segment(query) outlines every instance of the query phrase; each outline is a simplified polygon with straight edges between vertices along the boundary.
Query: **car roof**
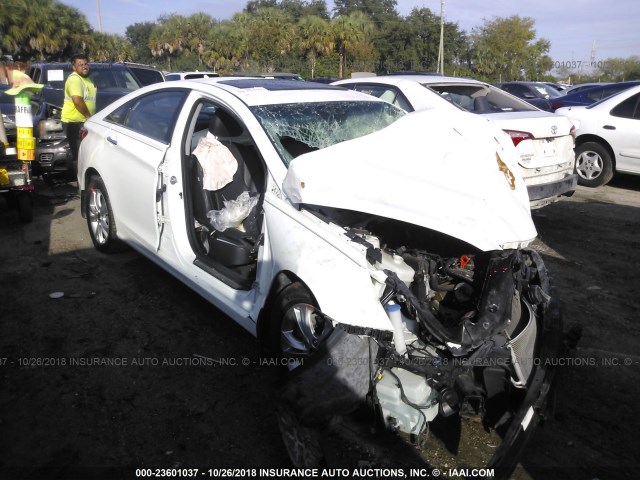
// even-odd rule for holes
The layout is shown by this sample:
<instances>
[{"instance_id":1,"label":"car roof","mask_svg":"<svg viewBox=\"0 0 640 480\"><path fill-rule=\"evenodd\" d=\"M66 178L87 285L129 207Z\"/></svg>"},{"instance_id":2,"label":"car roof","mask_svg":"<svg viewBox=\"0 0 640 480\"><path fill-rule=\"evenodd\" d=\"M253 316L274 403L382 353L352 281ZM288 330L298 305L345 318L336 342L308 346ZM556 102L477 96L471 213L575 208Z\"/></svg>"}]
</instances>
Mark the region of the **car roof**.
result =
<instances>
[{"instance_id":1,"label":"car roof","mask_svg":"<svg viewBox=\"0 0 640 480\"><path fill-rule=\"evenodd\" d=\"M567 90L583 89L590 88L596 86L602 86L611 84L613 82L585 82L587 83L582 83L573 85L568 87Z\"/></svg>"},{"instance_id":2,"label":"car roof","mask_svg":"<svg viewBox=\"0 0 640 480\"><path fill-rule=\"evenodd\" d=\"M299 74L286 72L243 72L239 73L235 73L229 76L236 77L249 77L272 78L286 79L289 78L299 80L305 80Z\"/></svg>"},{"instance_id":3,"label":"car roof","mask_svg":"<svg viewBox=\"0 0 640 480\"><path fill-rule=\"evenodd\" d=\"M155 66L147 64L132 62L122 62L123 64L131 67L144 68L152 69L155 70L159 70Z\"/></svg>"},{"instance_id":4,"label":"car roof","mask_svg":"<svg viewBox=\"0 0 640 480\"><path fill-rule=\"evenodd\" d=\"M518 81L513 81L501 82L498 84L503 85L511 85L515 84L531 86L536 85L550 85L546 82L532 81L524 81L516 80Z\"/></svg>"},{"instance_id":5,"label":"car roof","mask_svg":"<svg viewBox=\"0 0 640 480\"><path fill-rule=\"evenodd\" d=\"M201 71L195 70L197 71L186 71L172 72L168 72L168 74L176 74L180 75L195 74L211 74L220 75L216 72L210 71Z\"/></svg>"},{"instance_id":6,"label":"car roof","mask_svg":"<svg viewBox=\"0 0 640 480\"><path fill-rule=\"evenodd\" d=\"M458 83L473 84L486 84L478 80L461 77L453 77L437 75L413 74L394 75L384 76L378 76L362 77L351 79L347 79L336 82L336 86L342 83L353 82L364 83L368 82L375 83L380 83L392 85L399 85L405 82L419 83L424 84Z\"/></svg>"},{"instance_id":7,"label":"car roof","mask_svg":"<svg viewBox=\"0 0 640 480\"><path fill-rule=\"evenodd\" d=\"M592 86L576 91L571 91L565 94L565 97L569 98L578 97L602 90L612 88L619 86L621 91L628 89L640 84L640 80L632 80L634 81L617 82L594 84Z\"/></svg>"},{"instance_id":8,"label":"car roof","mask_svg":"<svg viewBox=\"0 0 640 480\"><path fill-rule=\"evenodd\" d=\"M356 91L335 86L312 82L303 82L296 80L270 79L243 77L218 77L216 78L208 78L188 80L183 81L182 85L189 85L193 88L206 90L210 88L222 89L234 95L247 105L251 106L294 103L299 102L305 103L319 101L349 101L382 102L384 101ZM171 88L170 82L156 88Z\"/></svg>"},{"instance_id":9,"label":"car roof","mask_svg":"<svg viewBox=\"0 0 640 480\"><path fill-rule=\"evenodd\" d=\"M180 72L171 72L165 73L165 78L174 77L178 77L181 79L189 79L204 78L217 77L220 75L216 72L210 71L182 71ZM192 78L184 78L188 76Z\"/></svg>"},{"instance_id":10,"label":"car roof","mask_svg":"<svg viewBox=\"0 0 640 480\"><path fill-rule=\"evenodd\" d=\"M30 66L49 69L54 68L67 68L71 69L71 62L33 62ZM115 66L118 68L126 68L127 63L117 62L89 62L90 67L106 67ZM137 66L137 64L130 64L134 66ZM149 68L153 68L154 67L146 66Z\"/></svg>"}]
</instances>

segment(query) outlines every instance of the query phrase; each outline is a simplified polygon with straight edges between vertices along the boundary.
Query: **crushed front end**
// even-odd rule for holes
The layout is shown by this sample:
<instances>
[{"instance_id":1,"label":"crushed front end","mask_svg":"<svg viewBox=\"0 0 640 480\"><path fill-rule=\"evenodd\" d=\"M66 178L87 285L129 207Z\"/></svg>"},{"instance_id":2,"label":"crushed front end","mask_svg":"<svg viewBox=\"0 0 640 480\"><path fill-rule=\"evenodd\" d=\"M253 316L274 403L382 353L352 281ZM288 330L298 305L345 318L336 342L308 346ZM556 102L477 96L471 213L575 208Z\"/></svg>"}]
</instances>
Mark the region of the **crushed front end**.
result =
<instances>
[{"instance_id":1,"label":"crushed front end","mask_svg":"<svg viewBox=\"0 0 640 480\"><path fill-rule=\"evenodd\" d=\"M485 428L495 430L504 440L487 466L506 474L514 469L526 440L545 413L552 385L553 373L548 359L556 355L561 347L561 321L555 293L551 287L544 262L537 252L527 249L511 249L483 252L467 244L439 235L438 241L419 237L433 232L378 218L345 230L345 235L362 248L371 267L371 278L378 297L390 320L390 330L375 330L338 322L334 335L310 362L295 371L284 390L283 403L307 423L310 416L307 412L314 412L310 427L326 422L333 416L348 413L367 400L386 428L408 434L418 440L429 431L429 423L439 417L459 416L480 418ZM440 244L433 252L405 246L408 239L431 245Z\"/></svg>"},{"instance_id":2,"label":"crushed front end","mask_svg":"<svg viewBox=\"0 0 640 480\"><path fill-rule=\"evenodd\" d=\"M283 184L286 194L301 209L334 226L348 245L342 249L360 252L353 260L370 275L372 295L349 295L338 289L318 303L320 308L336 325L335 333L308 363L293 372L282 394L283 406L304 426L312 428L309 418L318 424L351 411L367 400L386 428L419 438L429 432L429 423L440 417L473 416L504 438L489 465L504 473L515 467L522 445L545 411L553 376L548 360L561 349L561 317L542 257L528 247L537 235L531 216L528 195L523 179L515 173L517 153L508 137L474 115L427 111L407 115L376 134L343 143L294 159ZM351 302L369 306L369 318L355 318L344 314ZM426 124L433 134L424 135Z\"/></svg>"}]
</instances>

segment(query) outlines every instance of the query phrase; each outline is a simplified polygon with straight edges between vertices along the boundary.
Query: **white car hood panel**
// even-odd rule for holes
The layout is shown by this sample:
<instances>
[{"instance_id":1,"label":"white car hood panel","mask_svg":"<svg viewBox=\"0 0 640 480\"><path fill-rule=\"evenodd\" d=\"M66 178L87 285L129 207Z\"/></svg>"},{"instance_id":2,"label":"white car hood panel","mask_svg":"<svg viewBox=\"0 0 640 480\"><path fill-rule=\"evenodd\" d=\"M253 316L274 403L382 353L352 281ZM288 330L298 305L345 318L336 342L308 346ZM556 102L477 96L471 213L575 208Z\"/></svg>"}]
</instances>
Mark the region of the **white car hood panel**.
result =
<instances>
[{"instance_id":1,"label":"white car hood panel","mask_svg":"<svg viewBox=\"0 0 640 480\"><path fill-rule=\"evenodd\" d=\"M400 220L442 232L467 242L485 251L526 245L536 237L536 230L531 218L527 190L518 172L516 151L505 135L480 116L446 109L410 113L379 132L303 155L292 161L283 184L283 190L293 204L307 204L348 209Z\"/></svg>"}]
</instances>

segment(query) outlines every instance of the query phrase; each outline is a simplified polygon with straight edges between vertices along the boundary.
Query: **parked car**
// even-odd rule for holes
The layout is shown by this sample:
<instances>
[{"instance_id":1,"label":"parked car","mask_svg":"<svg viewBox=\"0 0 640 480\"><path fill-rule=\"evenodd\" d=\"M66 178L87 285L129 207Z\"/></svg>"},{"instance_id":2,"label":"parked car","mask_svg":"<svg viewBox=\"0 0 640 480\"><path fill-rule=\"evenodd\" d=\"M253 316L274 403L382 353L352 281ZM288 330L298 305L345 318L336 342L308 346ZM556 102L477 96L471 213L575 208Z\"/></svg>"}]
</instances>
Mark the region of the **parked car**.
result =
<instances>
[{"instance_id":1,"label":"parked car","mask_svg":"<svg viewBox=\"0 0 640 480\"><path fill-rule=\"evenodd\" d=\"M561 327L543 261L535 251L526 248L536 236L523 180L513 173L518 161L513 144L488 121L453 108L410 113L368 95L318 83L242 78L220 78L150 86L123 97L88 120L80 148L79 175L82 209L95 248L110 253L123 241L169 271L259 338L281 366L284 358L295 370L283 387L280 412L285 443L295 463L305 461L304 449L313 445L295 442L296 425L320 425L334 415L345 414L370 399L388 427L419 436L436 416L450 416L474 406L490 427L499 422L507 440L492 462L499 466L512 459L543 413L554 373L545 358L556 353Z\"/></svg>"},{"instance_id":2,"label":"parked car","mask_svg":"<svg viewBox=\"0 0 640 480\"><path fill-rule=\"evenodd\" d=\"M553 82L542 82L559 92L562 96L563 92L567 89L567 85L557 83Z\"/></svg>"},{"instance_id":3,"label":"parked car","mask_svg":"<svg viewBox=\"0 0 640 480\"><path fill-rule=\"evenodd\" d=\"M495 83L494 85L511 94L526 101L539 108L546 111L552 111L550 101L562 95L556 90L543 82L536 82L514 81L510 82Z\"/></svg>"},{"instance_id":4,"label":"parked car","mask_svg":"<svg viewBox=\"0 0 640 480\"><path fill-rule=\"evenodd\" d=\"M594 103L633 86L640 85L640 81L628 81L597 86L561 96L551 100L551 106L554 111L562 107L581 106L589 105Z\"/></svg>"},{"instance_id":5,"label":"parked car","mask_svg":"<svg viewBox=\"0 0 640 480\"><path fill-rule=\"evenodd\" d=\"M165 81L164 75L161 71L154 67L149 65L129 62L123 62L136 77L141 86L145 86Z\"/></svg>"},{"instance_id":6,"label":"parked car","mask_svg":"<svg viewBox=\"0 0 640 480\"><path fill-rule=\"evenodd\" d=\"M177 72L169 73L165 74L165 81L175 81L188 79L211 78L219 77L219 74L215 72L201 71L191 71L187 72Z\"/></svg>"},{"instance_id":7,"label":"parked car","mask_svg":"<svg viewBox=\"0 0 640 480\"><path fill-rule=\"evenodd\" d=\"M521 100L489 84L475 80L452 77L411 75L407 76L393 75L344 80L334 83L385 99L408 111L421 110L434 107L439 104L439 96L469 111L490 119L511 137L519 155L519 172L523 177L528 189L531 208L540 208L559 199L563 195L572 195L577 183L574 167L572 124L565 119L540 110Z\"/></svg>"},{"instance_id":8,"label":"parked car","mask_svg":"<svg viewBox=\"0 0 640 480\"><path fill-rule=\"evenodd\" d=\"M11 86L4 84L0 84L0 110L1 114L6 116L12 119L15 115L15 96L9 95L5 93Z\"/></svg>"},{"instance_id":9,"label":"parked car","mask_svg":"<svg viewBox=\"0 0 640 480\"><path fill-rule=\"evenodd\" d=\"M574 93L592 88L598 86L604 86L609 84L612 82L588 82L574 85L569 87L562 92L563 95Z\"/></svg>"},{"instance_id":10,"label":"parked car","mask_svg":"<svg viewBox=\"0 0 640 480\"><path fill-rule=\"evenodd\" d=\"M142 85L134 73L125 63L111 63L91 62L89 75L95 85L100 96L96 99L98 111L116 99L138 88ZM35 83L45 84L39 100L46 104L61 108L64 100L64 83L72 71L71 64L67 63L36 63L29 66L27 73Z\"/></svg>"},{"instance_id":11,"label":"parked car","mask_svg":"<svg viewBox=\"0 0 640 480\"><path fill-rule=\"evenodd\" d=\"M576 141L576 170L580 184L589 187L596 187L607 184L616 172L620 172L638 175L640 171L640 84L613 95L589 106L560 108L555 113L569 117L574 121L579 122Z\"/></svg>"},{"instance_id":12,"label":"parked car","mask_svg":"<svg viewBox=\"0 0 640 480\"><path fill-rule=\"evenodd\" d=\"M32 165L34 175L51 175L64 176L71 180L75 180L75 168L72 164L72 155L61 123L60 116L64 98L64 83L72 71L71 63L33 63L26 72L36 83L43 83L44 87L39 95L33 97L32 108L34 119L34 133L37 139L36 150L36 158ZM96 106L98 111L126 94L143 86L142 78L149 82L154 71L161 76L163 74L152 67L136 64L91 62L89 75L97 88Z\"/></svg>"}]
</instances>

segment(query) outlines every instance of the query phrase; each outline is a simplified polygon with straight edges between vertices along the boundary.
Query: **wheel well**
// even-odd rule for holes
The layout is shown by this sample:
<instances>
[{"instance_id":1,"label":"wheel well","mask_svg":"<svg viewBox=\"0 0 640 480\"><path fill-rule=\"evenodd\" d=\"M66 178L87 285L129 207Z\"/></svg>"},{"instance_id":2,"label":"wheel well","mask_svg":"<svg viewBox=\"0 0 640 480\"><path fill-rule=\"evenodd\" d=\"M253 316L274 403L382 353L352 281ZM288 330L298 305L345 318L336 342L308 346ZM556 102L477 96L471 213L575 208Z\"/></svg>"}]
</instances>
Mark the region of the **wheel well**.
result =
<instances>
[{"instance_id":1,"label":"wheel well","mask_svg":"<svg viewBox=\"0 0 640 480\"><path fill-rule=\"evenodd\" d=\"M607 150L611 157L614 168L615 169L616 162L616 158L614 152L612 148L608 142L602 138L596 135L588 134L579 136L576 140L576 148L583 144L587 142L592 142L597 143L603 147Z\"/></svg>"},{"instance_id":2,"label":"wheel well","mask_svg":"<svg viewBox=\"0 0 640 480\"><path fill-rule=\"evenodd\" d=\"M99 176L99 173L93 168L89 168L85 171L84 180L85 186L88 181L89 181L90 177L95 176Z\"/></svg>"},{"instance_id":3,"label":"wheel well","mask_svg":"<svg viewBox=\"0 0 640 480\"><path fill-rule=\"evenodd\" d=\"M85 171L84 180L84 181L85 188L89 180L92 176L99 176L99 173L94 168L90 168ZM85 207L86 197L82 191L80 197L81 201L81 214L82 218L86 218L86 211Z\"/></svg>"},{"instance_id":4,"label":"wheel well","mask_svg":"<svg viewBox=\"0 0 640 480\"><path fill-rule=\"evenodd\" d=\"M268 297L259 314L257 324L257 337L260 344L266 346L269 334L269 313L275 299L285 288L294 283L299 283L303 285L311 295L314 301L317 303L311 291L304 282L296 275L289 271L280 271L275 277L271 285Z\"/></svg>"}]
</instances>

